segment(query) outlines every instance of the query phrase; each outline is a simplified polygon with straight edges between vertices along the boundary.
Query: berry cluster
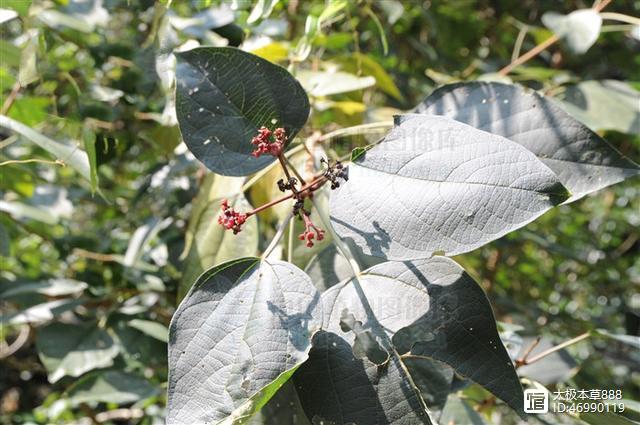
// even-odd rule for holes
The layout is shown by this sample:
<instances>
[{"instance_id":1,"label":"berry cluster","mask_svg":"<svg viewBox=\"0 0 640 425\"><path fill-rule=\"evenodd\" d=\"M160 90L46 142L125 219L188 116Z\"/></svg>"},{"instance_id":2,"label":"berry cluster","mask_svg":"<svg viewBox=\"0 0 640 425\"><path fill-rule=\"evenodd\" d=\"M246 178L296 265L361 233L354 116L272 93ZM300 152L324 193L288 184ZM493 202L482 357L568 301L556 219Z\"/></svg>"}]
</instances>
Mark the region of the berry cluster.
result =
<instances>
[{"instance_id":1,"label":"berry cluster","mask_svg":"<svg viewBox=\"0 0 640 425\"><path fill-rule=\"evenodd\" d=\"M268 154L278 157L282 152L287 139L285 128L278 128L273 131L274 132L263 126L259 129L258 135L252 138L251 143L257 148L250 154L255 157L259 157L263 154Z\"/></svg>"},{"instance_id":2,"label":"berry cluster","mask_svg":"<svg viewBox=\"0 0 640 425\"><path fill-rule=\"evenodd\" d=\"M340 161L336 161L333 167L326 159L322 158L321 161L322 163L326 163L327 169L324 174L327 179L331 182L331 189L333 190L339 187L340 183L337 179L342 179L348 182L348 174L342 163Z\"/></svg>"},{"instance_id":3,"label":"berry cluster","mask_svg":"<svg viewBox=\"0 0 640 425\"><path fill-rule=\"evenodd\" d=\"M242 224L244 224L247 218L247 214L236 212L233 208L229 206L228 200L224 199L221 203L222 213L218 217L218 223L225 227L225 229L229 230L233 230L233 233L236 234L240 232Z\"/></svg>"},{"instance_id":4,"label":"berry cluster","mask_svg":"<svg viewBox=\"0 0 640 425\"><path fill-rule=\"evenodd\" d=\"M287 183L285 183L283 179L279 179L277 182L278 187L280 191L285 192L285 191L294 189L296 184L298 183L297 179L294 177L290 177Z\"/></svg>"},{"instance_id":5,"label":"berry cluster","mask_svg":"<svg viewBox=\"0 0 640 425\"><path fill-rule=\"evenodd\" d=\"M299 240L306 241L306 247L314 247L313 239L316 239L318 241L322 241L324 238L324 231L313 224L309 216L310 214L303 210L300 215L303 219L305 224L305 231L298 236Z\"/></svg>"}]
</instances>

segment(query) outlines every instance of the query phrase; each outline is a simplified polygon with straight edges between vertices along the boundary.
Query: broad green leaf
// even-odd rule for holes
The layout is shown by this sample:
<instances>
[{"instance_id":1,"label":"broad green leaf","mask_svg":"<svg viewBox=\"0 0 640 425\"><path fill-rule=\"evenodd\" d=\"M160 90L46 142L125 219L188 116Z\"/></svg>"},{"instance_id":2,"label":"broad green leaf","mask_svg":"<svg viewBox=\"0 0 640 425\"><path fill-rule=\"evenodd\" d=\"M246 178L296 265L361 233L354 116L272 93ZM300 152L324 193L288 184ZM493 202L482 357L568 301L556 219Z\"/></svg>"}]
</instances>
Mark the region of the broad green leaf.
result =
<instances>
[{"instance_id":1,"label":"broad green leaf","mask_svg":"<svg viewBox=\"0 0 640 425\"><path fill-rule=\"evenodd\" d=\"M220 213L220 203L223 198L227 198L232 206L238 211L248 211L252 207L241 192L243 179L209 174L205 178L194 204L187 232L185 249L187 253L184 261L183 272L178 291L178 300L182 299L203 271L217 264L236 258L256 255L258 247L258 228L257 217L250 218L243 226L243 230L236 235L225 229L217 222L217 218Z\"/></svg>"},{"instance_id":2,"label":"broad green leaf","mask_svg":"<svg viewBox=\"0 0 640 425\"><path fill-rule=\"evenodd\" d=\"M147 368L152 367L158 370L166 370L167 364L167 347L166 342L164 343L128 325L127 321L119 321L109 328L109 332L118 346L119 351L127 365L142 372Z\"/></svg>"},{"instance_id":3,"label":"broad green leaf","mask_svg":"<svg viewBox=\"0 0 640 425\"><path fill-rule=\"evenodd\" d=\"M444 341L443 352L447 350L446 343L450 341L467 344L478 344L470 334L470 339L460 339L458 320L472 323L476 326L488 326L489 330L480 329L475 337L491 335L491 339L483 342L492 349L486 356L476 357L477 352L461 350L457 357L450 356L446 359L458 368L469 362L490 361L495 349L502 354L504 362L493 371L485 371L488 375L499 376L505 389L510 389L509 398L522 394L513 366L506 367L509 358L499 341L489 304L481 290L452 259L438 258L413 262L388 262L377 265L361 273L358 278L345 281L331 287L322 295L324 316L322 332L316 335L309 360L296 372L295 381L302 404L309 417L333 423L430 423L429 412L419 390L423 388L425 397L436 407L443 402L453 375L447 366L441 366L442 376L434 377L437 362L406 352L413 344L426 339L435 344ZM367 339L385 350L389 358L381 367L369 351L362 357L362 345L353 347L357 341L352 326L344 327L345 316L351 316L362 324L357 336L368 331ZM471 302L458 307L459 311L443 312L440 307L449 299L463 296ZM423 324L431 318L437 320L432 331L433 336L414 334L414 326L430 326ZM465 309L472 309L473 316L467 317Z\"/></svg>"},{"instance_id":4,"label":"broad green leaf","mask_svg":"<svg viewBox=\"0 0 640 425\"><path fill-rule=\"evenodd\" d=\"M554 12L548 12L542 15L542 21L545 26L554 32L554 34L565 41L570 50L576 53L581 54L585 52L597 41L602 25L602 19L598 13L592 9L582 9L571 12L569 15L564 15Z\"/></svg>"},{"instance_id":5,"label":"broad green leaf","mask_svg":"<svg viewBox=\"0 0 640 425\"><path fill-rule=\"evenodd\" d=\"M311 96L321 97L361 90L376 85L376 79L370 76L359 77L350 73L339 71L313 71L301 70L297 75L303 87L308 91Z\"/></svg>"},{"instance_id":6,"label":"broad green leaf","mask_svg":"<svg viewBox=\"0 0 640 425\"><path fill-rule=\"evenodd\" d=\"M376 277L373 283L382 290L382 285L386 284L398 300L395 305L401 305L403 311L409 311L413 314L411 323L398 330L393 337L393 343L400 354L408 353L412 356L423 356L432 358L450 365L456 372L473 380L503 400L517 412L523 413L523 399L521 386L510 358L499 337L491 306L480 286L454 261L444 257L436 257L432 259L399 263L384 263L369 269L368 273Z\"/></svg>"},{"instance_id":7,"label":"broad green leaf","mask_svg":"<svg viewBox=\"0 0 640 425\"><path fill-rule=\"evenodd\" d=\"M426 357L414 356L408 354L402 356L403 362L428 407L433 410L442 410L449 394L451 390L454 373L453 369L440 362Z\"/></svg>"},{"instance_id":8,"label":"broad green leaf","mask_svg":"<svg viewBox=\"0 0 640 425\"><path fill-rule=\"evenodd\" d=\"M0 256L9 256L11 252L11 241L7 227L2 223L0 223ZM3 292L0 292L0 295L5 296Z\"/></svg>"},{"instance_id":9,"label":"broad green leaf","mask_svg":"<svg viewBox=\"0 0 640 425\"><path fill-rule=\"evenodd\" d=\"M358 52L331 59L339 64L343 70L358 75L361 73L375 78L376 84L382 91L396 99L401 99L401 93L391 77L379 63L370 57L364 54Z\"/></svg>"},{"instance_id":10,"label":"broad green leaf","mask_svg":"<svg viewBox=\"0 0 640 425\"><path fill-rule=\"evenodd\" d=\"M84 129L82 135L85 150L89 161L90 169L90 179L91 189L94 193L98 188L98 174L96 156L96 150L95 145L96 137L95 133L89 130Z\"/></svg>"},{"instance_id":11,"label":"broad green leaf","mask_svg":"<svg viewBox=\"0 0 640 425\"><path fill-rule=\"evenodd\" d=\"M293 381L289 381L282 386L278 391L256 415L249 419L247 425L311 425L299 401Z\"/></svg>"},{"instance_id":12,"label":"broad green leaf","mask_svg":"<svg viewBox=\"0 0 640 425\"><path fill-rule=\"evenodd\" d=\"M85 301L74 299L61 299L30 306L13 314L4 314L0 316L0 325L18 325L28 323L33 325L40 324L50 321L63 313L74 309Z\"/></svg>"},{"instance_id":13,"label":"broad green leaf","mask_svg":"<svg viewBox=\"0 0 640 425\"><path fill-rule=\"evenodd\" d=\"M238 423L249 417L261 408L308 357L312 335L320 327L321 307L320 297L307 275L291 264L280 262L268 262L253 258L244 258L227 262L210 269L201 276L180 305L171 322L169 348L169 377L167 422L173 424L214 423Z\"/></svg>"},{"instance_id":14,"label":"broad green leaf","mask_svg":"<svg viewBox=\"0 0 640 425\"><path fill-rule=\"evenodd\" d=\"M483 419L473 408L468 402L456 395L451 394L448 398L445 405L439 420L440 424L453 425L485 425L486 423Z\"/></svg>"},{"instance_id":15,"label":"broad green leaf","mask_svg":"<svg viewBox=\"0 0 640 425\"><path fill-rule=\"evenodd\" d=\"M49 138L27 126L4 115L0 115L0 126L17 133L30 140L76 170L88 181L91 181L89 160L87 154L76 146L65 145Z\"/></svg>"},{"instance_id":16,"label":"broad green leaf","mask_svg":"<svg viewBox=\"0 0 640 425\"><path fill-rule=\"evenodd\" d=\"M18 81L22 87L25 87L32 82L38 79L39 75L37 69L37 57L39 38L39 32L33 29L26 32L27 39L26 44L22 47L21 51L20 66L18 76Z\"/></svg>"},{"instance_id":17,"label":"broad green leaf","mask_svg":"<svg viewBox=\"0 0 640 425\"><path fill-rule=\"evenodd\" d=\"M39 329L36 341L39 357L47 370L49 381L53 384L65 376L77 377L91 370L111 366L118 353L118 347L108 333L94 323L88 323L80 325L55 323Z\"/></svg>"},{"instance_id":18,"label":"broad green leaf","mask_svg":"<svg viewBox=\"0 0 640 425\"><path fill-rule=\"evenodd\" d=\"M46 97L29 96L27 97L18 98L13 104L8 113L9 117L26 125L31 126L39 124L47 119L48 115L48 109L51 103L50 99Z\"/></svg>"},{"instance_id":19,"label":"broad green leaf","mask_svg":"<svg viewBox=\"0 0 640 425\"><path fill-rule=\"evenodd\" d=\"M159 394L159 389L143 378L132 374L114 370L102 372L94 372L84 377L69 387L66 392L72 405L76 406L85 403L113 403L119 405L130 404Z\"/></svg>"},{"instance_id":20,"label":"broad green leaf","mask_svg":"<svg viewBox=\"0 0 640 425\"><path fill-rule=\"evenodd\" d=\"M142 332L143 333L163 342L168 342L168 329L163 324L156 322L147 320L137 319L133 319L128 322L129 326Z\"/></svg>"},{"instance_id":21,"label":"broad green leaf","mask_svg":"<svg viewBox=\"0 0 640 425\"><path fill-rule=\"evenodd\" d=\"M592 413L590 412L588 413L580 413L579 418L583 421L591 425L636 425L638 423L625 417L612 412L596 412Z\"/></svg>"},{"instance_id":22,"label":"broad green leaf","mask_svg":"<svg viewBox=\"0 0 640 425\"><path fill-rule=\"evenodd\" d=\"M21 59L21 49L10 42L6 40L2 39L0 42L0 57L2 57L2 65L7 66L15 67L19 67ZM11 87L4 87L3 90L7 90Z\"/></svg>"},{"instance_id":23,"label":"broad green leaf","mask_svg":"<svg viewBox=\"0 0 640 425\"><path fill-rule=\"evenodd\" d=\"M80 294L88 287L87 283L71 279L61 278L53 278L39 281L29 281L25 282L21 281L10 284L5 284L0 292L0 296L4 298L8 298L23 294L36 293L48 296L55 297L67 295Z\"/></svg>"},{"instance_id":24,"label":"broad green leaf","mask_svg":"<svg viewBox=\"0 0 640 425\"><path fill-rule=\"evenodd\" d=\"M553 173L530 152L519 145L502 137L490 134L446 117L414 114L400 117L400 123L378 144L358 157L349 167L349 181L333 192L331 199L331 219L336 231L343 239L351 240L366 254L394 260L426 258L438 253L450 256L470 251L525 225L568 198L568 193Z\"/></svg>"},{"instance_id":25,"label":"broad green leaf","mask_svg":"<svg viewBox=\"0 0 640 425\"><path fill-rule=\"evenodd\" d=\"M415 109L418 113L444 115L491 133L502 136L521 145L532 152L553 171L572 194L567 202L572 202L587 194L639 174L638 166L618 152L614 147L574 119L555 104L534 92L526 90L520 86L495 83L466 83L446 86L437 90Z\"/></svg>"},{"instance_id":26,"label":"broad green leaf","mask_svg":"<svg viewBox=\"0 0 640 425\"><path fill-rule=\"evenodd\" d=\"M259 57L234 48L203 47L177 54L176 82L176 108L178 120L184 141L195 156L214 172L225 175L241 176L250 174L263 168L275 159L267 154L257 159L251 155L254 146L250 143L262 125L271 128L281 127L285 129L291 141L306 122L309 115L309 104L307 96L302 87L286 70Z\"/></svg>"},{"instance_id":27,"label":"broad green leaf","mask_svg":"<svg viewBox=\"0 0 640 425\"><path fill-rule=\"evenodd\" d=\"M567 86L562 100L561 106L569 113L595 131L602 130L613 130L629 134L640 134L640 93L630 85L622 81L612 80L602 80L598 81L584 81L574 85Z\"/></svg>"}]
</instances>

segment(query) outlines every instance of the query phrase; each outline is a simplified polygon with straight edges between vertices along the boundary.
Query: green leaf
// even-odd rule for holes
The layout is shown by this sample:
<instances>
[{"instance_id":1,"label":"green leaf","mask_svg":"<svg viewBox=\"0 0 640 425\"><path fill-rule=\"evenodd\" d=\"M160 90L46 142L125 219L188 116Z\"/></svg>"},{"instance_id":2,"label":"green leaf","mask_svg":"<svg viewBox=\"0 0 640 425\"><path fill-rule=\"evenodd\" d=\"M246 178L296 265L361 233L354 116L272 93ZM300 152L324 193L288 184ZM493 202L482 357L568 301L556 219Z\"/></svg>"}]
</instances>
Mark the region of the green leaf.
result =
<instances>
[{"instance_id":1,"label":"green leaf","mask_svg":"<svg viewBox=\"0 0 640 425\"><path fill-rule=\"evenodd\" d=\"M71 279L61 278L53 278L39 281L21 281L10 284L5 284L0 292L0 296L7 298L13 297L24 294L36 293L52 297L57 297L67 295L81 294L88 286L87 283Z\"/></svg>"},{"instance_id":2,"label":"green leaf","mask_svg":"<svg viewBox=\"0 0 640 425\"><path fill-rule=\"evenodd\" d=\"M364 75L375 77L376 85L382 91L396 99L400 100L402 96L398 88L391 77L379 63L370 57L362 53L354 52L354 53L333 58L332 61L338 63L344 71L359 75L359 71Z\"/></svg>"},{"instance_id":3,"label":"green leaf","mask_svg":"<svg viewBox=\"0 0 640 425\"><path fill-rule=\"evenodd\" d=\"M630 85L624 82L615 80L602 80L598 81L584 81L566 88L561 105L566 111L595 131L602 130L613 130L629 134L640 135L640 93Z\"/></svg>"},{"instance_id":4,"label":"green leaf","mask_svg":"<svg viewBox=\"0 0 640 425\"><path fill-rule=\"evenodd\" d=\"M532 154L518 144L445 117L413 114L399 117L399 124L381 142L365 153L349 166L349 180L333 193L331 199L331 220L338 235L344 239L351 240L366 254L393 260L427 258L438 253L451 256L470 251L525 225L568 198L568 193L553 173Z\"/></svg>"},{"instance_id":5,"label":"green leaf","mask_svg":"<svg viewBox=\"0 0 640 425\"><path fill-rule=\"evenodd\" d=\"M133 319L128 322L129 326L142 332L143 333L163 342L168 342L168 329L163 324L156 322L147 320L137 319Z\"/></svg>"},{"instance_id":6,"label":"green leaf","mask_svg":"<svg viewBox=\"0 0 640 425\"><path fill-rule=\"evenodd\" d=\"M262 125L271 128L284 127L288 137L291 141L306 122L309 115L309 104L307 96L302 87L286 70L259 57L234 48L203 47L177 54L177 69L176 110L183 139L195 156L214 172L225 175L241 176L250 174L263 168L275 159L267 154L257 159L251 155L254 146L250 143Z\"/></svg>"},{"instance_id":7,"label":"green leaf","mask_svg":"<svg viewBox=\"0 0 640 425\"><path fill-rule=\"evenodd\" d=\"M205 178L195 201L187 231L185 251L187 255L184 261L183 272L179 287L178 296L179 301L183 298L201 273L214 265L236 258L255 255L258 248L258 224L255 217L248 220L243 226L243 230L235 235L231 232L224 229L217 221L217 217L220 213L220 201L226 197L237 211L245 211L250 210L251 206L241 191L243 179L209 174Z\"/></svg>"},{"instance_id":8,"label":"green leaf","mask_svg":"<svg viewBox=\"0 0 640 425\"><path fill-rule=\"evenodd\" d=\"M551 12L544 13L542 17L542 21L545 26L551 30L560 38L565 41L570 50L578 54L584 53L597 41L602 25L602 19L595 9L581 9L572 12L567 15Z\"/></svg>"},{"instance_id":9,"label":"green leaf","mask_svg":"<svg viewBox=\"0 0 640 425\"><path fill-rule=\"evenodd\" d=\"M615 334L603 329L598 329L594 332L597 334L603 336L607 338L621 342L635 348L640 349L640 339L637 335Z\"/></svg>"},{"instance_id":10,"label":"green leaf","mask_svg":"<svg viewBox=\"0 0 640 425\"><path fill-rule=\"evenodd\" d=\"M579 418L585 422L591 425L637 425L637 422L626 418L617 414L610 412L597 412L592 413L580 413Z\"/></svg>"},{"instance_id":11,"label":"green leaf","mask_svg":"<svg viewBox=\"0 0 640 425\"><path fill-rule=\"evenodd\" d=\"M422 314L408 326L397 331L393 338L394 344L400 353L410 352L410 356L426 356L443 362L449 365L458 373L475 381L504 401L520 414L524 414L522 389L510 358L500 339L491 307L485 294L476 282L455 261L442 257L436 257L430 260L410 263L411 267L405 266L404 275L399 275L403 267L395 266L395 270L385 271L384 275L388 280L396 276L401 282L419 289L422 298L428 300Z\"/></svg>"},{"instance_id":12,"label":"green leaf","mask_svg":"<svg viewBox=\"0 0 640 425\"><path fill-rule=\"evenodd\" d=\"M38 330L36 342L39 356L47 371L49 380L53 384L65 376L77 377L91 370L111 366L118 353L118 347L104 329L97 327L96 323L88 323L80 325L54 323Z\"/></svg>"},{"instance_id":13,"label":"green leaf","mask_svg":"<svg viewBox=\"0 0 640 425\"><path fill-rule=\"evenodd\" d=\"M160 390L143 378L129 373L113 370L102 372L95 372L84 377L69 387L66 392L72 405L77 406L84 403L111 403L119 405L130 404L157 395Z\"/></svg>"},{"instance_id":14,"label":"green leaf","mask_svg":"<svg viewBox=\"0 0 640 425\"><path fill-rule=\"evenodd\" d=\"M279 3L279 0L258 0L255 5L247 19L247 23L250 24L254 23L262 19L268 18L271 14L275 5Z\"/></svg>"},{"instance_id":15,"label":"green leaf","mask_svg":"<svg viewBox=\"0 0 640 425\"><path fill-rule=\"evenodd\" d=\"M433 410L442 410L447 400L447 397L451 390L454 373L453 369L447 366L442 363L429 358L407 354L402 356L403 362L428 407Z\"/></svg>"},{"instance_id":16,"label":"green leaf","mask_svg":"<svg viewBox=\"0 0 640 425\"><path fill-rule=\"evenodd\" d=\"M640 173L638 166L618 152L615 148L569 115L551 101L520 86L495 83L464 83L445 86L437 90L416 108L416 112L448 116L477 128L506 138L521 145L532 152L555 173L572 194L567 202L572 202L589 193L619 182ZM604 116L611 116L608 109Z\"/></svg>"},{"instance_id":17,"label":"green leaf","mask_svg":"<svg viewBox=\"0 0 640 425\"><path fill-rule=\"evenodd\" d=\"M374 86L377 80L371 76L360 77L346 72L336 71L313 71L301 70L297 75L301 83L311 96L317 97L321 97L350 92L363 89Z\"/></svg>"},{"instance_id":18,"label":"green leaf","mask_svg":"<svg viewBox=\"0 0 640 425\"><path fill-rule=\"evenodd\" d=\"M39 32L36 30L29 30L26 35L28 36L25 46L22 46L20 62L20 67L18 75L18 80L21 86L24 87L39 78L36 63L37 63L37 59Z\"/></svg>"},{"instance_id":19,"label":"green leaf","mask_svg":"<svg viewBox=\"0 0 640 425\"><path fill-rule=\"evenodd\" d=\"M33 126L42 122L48 118L48 109L51 103L50 99L46 97L35 97L31 96L18 98L13 104L8 112L8 116L28 126Z\"/></svg>"},{"instance_id":20,"label":"green leaf","mask_svg":"<svg viewBox=\"0 0 640 425\"><path fill-rule=\"evenodd\" d=\"M282 262L268 262L253 258L244 258L227 262L210 269L201 276L180 305L171 322L169 348L169 380L167 410L167 422L176 424L211 423L238 423L249 417L261 408L308 357L312 335L319 326L321 312L320 297L307 276L293 265Z\"/></svg>"},{"instance_id":21,"label":"green leaf","mask_svg":"<svg viewBox=\"0 0 640 425\"><path fill-rule=\"evenodd\" d=\"M28 323L33 325L45 323L51 320L65 312L72 310L84 302L83 300L69 299L62 299L34 305L12 314L4 314L0 316L0 325L18 325Z\"/></svg>"},{"instance_id":22,"label":"green leaf","mask_svg":"<svg viewBox=\"0 0 640 425\"><path fill-rule=\"evenodd\" d=\"M96 156L96 151L95 147L96 135L91 131L83 128L82 138L83 136L84 147L89 161L90 169L90 177L91 189L94 193L98 188L98 174Z\"/></svg>"},{"instance_id":23,"label":"green leaf","mask_svg":"<svg viewBox=\"0 0 640 425\"><path fill-rule=\"evenodd\" d=\"M2 57L2 64L6 66L16 67L20 67L21 57L21 52L20 48L14 45L6 40L2 39L0 42L0 57Z\"/></svg>"},{"instance_id":24,"label":"green leaf","mask_svg":"<svg viewBox=\"0 0 640 425\"><path fill-rule=\"evenodd\" d=\"M450 395L445 405L439 420L440 424L455 425L485 425L486 423L482 418L472 407L468 402L455 395Z\"/></svg>"},{"instance_id":25,"label":"green leaf","mask_svg":"<svg viewBox=\"0 0 640 425\"><path fill-rule=\"evenodd\" d=\"M88 181L91 181L89 160L87 154L76 146L66 145L55 141L32 129L27 126L4 115L0 115L0 126L15 132L30 140L76 170Z\"/></svg>"},{"instance_id":26,"label":"green leaf","mask_svg":"<svg viewBox=\"0 0 640 425\"><path fill-rule=\"evenodd\" d=\"M420 390L436 407L446 397L453 374L447 366L439 366L443 376L435 377L439 363L412 355L404 355L399 349L420 338L409 339L413 324L422 324L431 316L443 316L438 308L453 286L467 286L468 292L483 291L451 260L444 257L414 262L388 262L377 265L361 273L357 277L333 286L322 294L324 316L323 331L315 336L309 360L296 372L295 381L302 404L308 417L332 423L381 423L381 417L384 423L432 423ZM367 339L378 346L374 351L385 350L390 359L380 367L378 357L362 356L357 337L368 331ZM520 392L522 403L522 393L511 365L511 377L501 374L502 379L515 380L514 397ZM362 323L354 334L354 326L344 327L345 315ZM444 322L440 320L442 339L456 338L455 334L449 332ZM491 322L491 311L484 297L484 307L488 308L489 318L473 316L470 320ZM473 361L474 353L461 353L460 362ZM401 332L400 345L395 341ZM500 343L496 331L494 341ZM417 382L421 383L422 388L416 388Z\"/></svg>"}]
</instances>

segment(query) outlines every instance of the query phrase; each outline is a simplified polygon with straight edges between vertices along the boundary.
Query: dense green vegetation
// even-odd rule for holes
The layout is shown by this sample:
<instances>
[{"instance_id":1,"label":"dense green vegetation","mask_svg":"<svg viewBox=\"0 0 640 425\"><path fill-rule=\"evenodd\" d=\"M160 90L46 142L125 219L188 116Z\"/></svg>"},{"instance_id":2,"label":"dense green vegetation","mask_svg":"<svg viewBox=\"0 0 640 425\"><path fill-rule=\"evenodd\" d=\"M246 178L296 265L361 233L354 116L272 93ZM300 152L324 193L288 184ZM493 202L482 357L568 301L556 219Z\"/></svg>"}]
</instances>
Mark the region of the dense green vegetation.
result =
<instances>
[{"instance_id":1,"label":"dense green vegetation","mask_svg":"<svg viewBox=\"0 0 640 425\"><path fill-rule=\"evenodd\" d=\"M593 5L581 2L525 1L269 1L174 1L46 1L2 0L0 52L0 261L0 423L164 423L168 374L168 326L179 303L201 272L230 259L262 255L290 213L288 203L261 212L235 236L217 224L221 198L231 198L237 210L255 208L281 195L276 182L284 176L276 163L247 177L226 177L209 172L183 144L175 110L175 54L201 45L235 46L283 66L301 82L311 102L311 116L291 145L289 161L305 177L323 169L320 158L348 158L353 147L369 145L388 132L393 115L411 110L442 84L477 80L518 83L548 96L635 162L640 162L640 43L637 1L602 2L604 23L594 44L584 49L567 35L519 66L503 71L515 59L554 35L541 21L545 12L567 13ZM552 392L567 389L619 389L628 404L624 423L640 420L640 410L631 400L640 400L640 187L637 176L556 208L529 225L472 252L454 257L486 291L499 324L500 336L515 361L524 386L539 382ZM442 411L441 423L518 423L519 417L501 401L480 386L457 377L441 398L428 383L416 382L433 411ZM307 271L320 291L338 280L329 283L325 265L337 263L330 277L345 277L330 236L308 248L296 238L304 226L295 220L270 254ZM286 384L251 421L267 424L308 424L294 385ZM544 423L610 423L611 418L558 415L529 420ZM576 342L531 364L524 364L543 350L574 338ZM380 122L348 132L348 127ZM552 18L543 20L557 31Z\"/></svg>"}]
</instances>

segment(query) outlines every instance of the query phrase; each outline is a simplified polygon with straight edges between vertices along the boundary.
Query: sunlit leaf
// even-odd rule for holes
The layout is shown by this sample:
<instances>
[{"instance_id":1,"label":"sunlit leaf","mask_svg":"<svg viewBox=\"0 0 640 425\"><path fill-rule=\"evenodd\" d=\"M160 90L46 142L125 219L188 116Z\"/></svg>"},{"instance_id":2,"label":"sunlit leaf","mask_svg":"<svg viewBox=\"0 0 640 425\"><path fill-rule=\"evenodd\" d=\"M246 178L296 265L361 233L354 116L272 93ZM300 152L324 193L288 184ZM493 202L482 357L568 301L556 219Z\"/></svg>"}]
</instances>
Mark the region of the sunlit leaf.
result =
<instances>
[{"instance_id":1,"label":"sunlit leaf","mask_svg":"<svg viewBox=\"0 0 640 425\"><path fill-rule=\"evenodd\" d=\"M427 258L437 253L455 255L470 251L525 225L568 198L568 193L554 174L531 153L518 144L445 117L425 115L408 115L399 119L400 123L383 141L361 155L349 168L349 181L332 193L331 202L331 220L338 235L353 242L366 254L394 260Z\"/></svg>"},{"instance_id":2,"label":"sunlit leaf","mask_svg":"<svg viewBox=\"0 0 640 425\"><path fill-rule=\"evenodd\" d=\"M416 112L448 116L482 130L505 137L521 145L533 153L554 172L572 194L566 202L572 202L590 193L640 173L638 166L622 155L611 145L565 112L551 101L534 92L526 90L520 86L495 83L466 83L443 87L437 90L416 108ZM630 105L630 98L615 109L620 109ZM604 116L611 116L608 109Z\"/></svg>"},{"instance_id":3,"label":"sunlit leaf","mask_svg":"<svg viewBox=\"0 0 640 425\"><path fill-rule=\"evenodd\" d=\"M321 307L320 297L307 276L293 265L282 262L266 262L252 257L228 262L210 269L200 277L174 315L170 328L169 355L170 370L167 409L167 422L174 424L187 424L225 421L229 423L242 421L258 411L289 378L294 371L307 359L313 333L320 327Z\"/></svg>"}]
</instances>

